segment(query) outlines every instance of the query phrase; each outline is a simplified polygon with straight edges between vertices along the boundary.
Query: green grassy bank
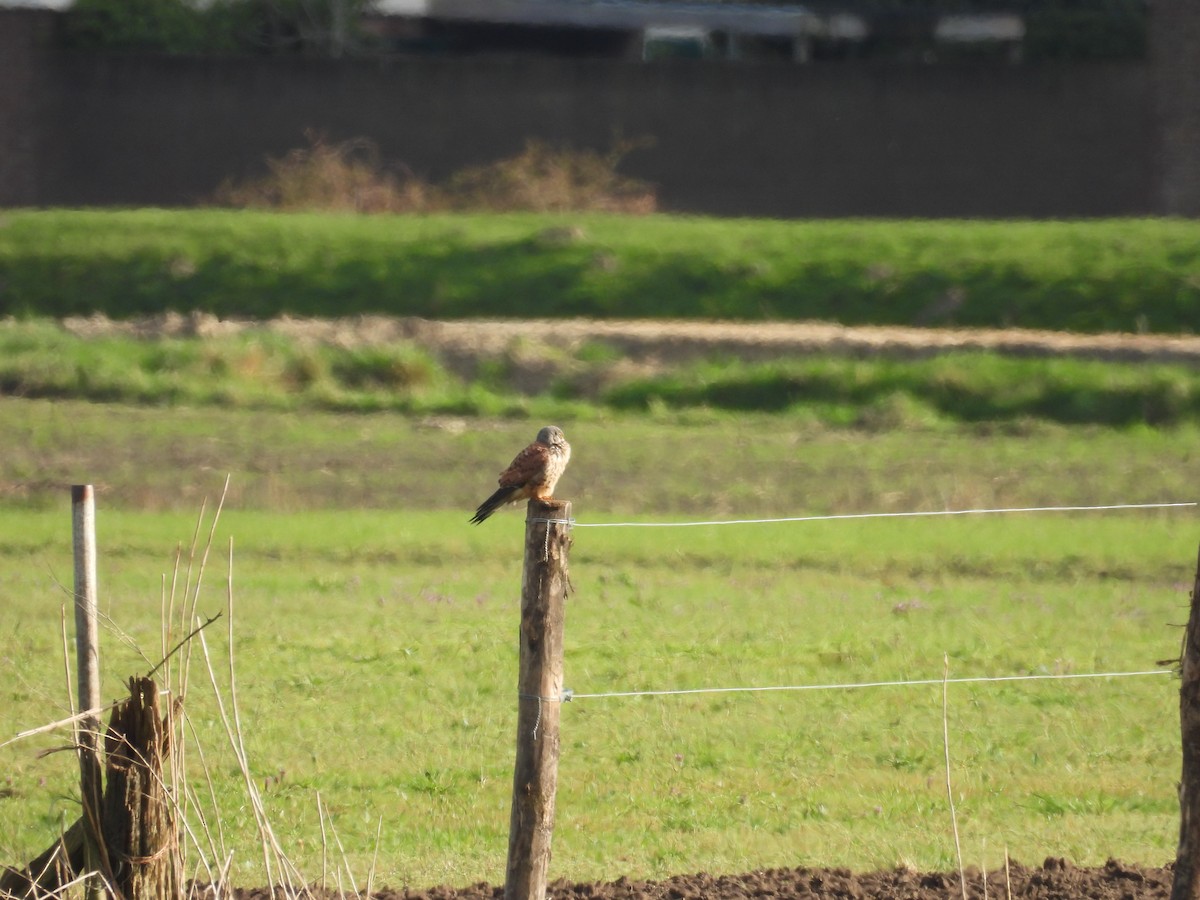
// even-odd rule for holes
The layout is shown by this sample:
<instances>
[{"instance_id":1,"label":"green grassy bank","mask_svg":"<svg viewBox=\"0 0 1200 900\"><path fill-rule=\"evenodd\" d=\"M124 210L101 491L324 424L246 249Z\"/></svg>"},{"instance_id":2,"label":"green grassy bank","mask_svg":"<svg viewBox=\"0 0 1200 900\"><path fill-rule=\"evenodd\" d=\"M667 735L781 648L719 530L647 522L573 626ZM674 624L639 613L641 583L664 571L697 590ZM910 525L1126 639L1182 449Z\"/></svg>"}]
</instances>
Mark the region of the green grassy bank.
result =
<instances>
[{"instance_id":1,"label":"green grassy bank","mask_svg":"<svg viewBox=\"0 0 1200 900\"><path fill-rule=\"evenodd\" d=\"M15 211L0 216L0 314L61 316L99 311L118 318L173 309L262 318L283 314L333 316L370 312L431 317L506 316L670 317L748 319L819 319L848 323L1013 326L1081 331L1193 332L1200 295L1200 222L1145 220L1034 223L886 221L788 222L587 215L451 215L362 217L217 211Z\"/></svg>"},{"instance_id":2,"label":"green grassy bank","mask_svg":"<svg viewBox=\"0 0 1200 900\"><path fill-rule=\"evenodd\" d=\"M593 420L621 412L715 416L732 413L775 412L798 422L881 431L915 427L937 429L965 424L1024 429L1036 423L1170 427L1200 424L1200 368L1183 363L1115 362L1061 358L1012 357L980 352L948 352L924 359L854 358L808 354L774 362L749 363L723 357L665 367L653 372L626 366L619 350L600 341L585 342L573 350L521 347L519 367L510 354L479 358L472 374L453 372L432 352L407 340L359 348L317 343L259 329L237 335L149 340L120 336L78 338L47 319L0 322L0 394L30 398L76 399L153 406L191 405L254 409L477 415Z\"/></svg>"}]
</instances>

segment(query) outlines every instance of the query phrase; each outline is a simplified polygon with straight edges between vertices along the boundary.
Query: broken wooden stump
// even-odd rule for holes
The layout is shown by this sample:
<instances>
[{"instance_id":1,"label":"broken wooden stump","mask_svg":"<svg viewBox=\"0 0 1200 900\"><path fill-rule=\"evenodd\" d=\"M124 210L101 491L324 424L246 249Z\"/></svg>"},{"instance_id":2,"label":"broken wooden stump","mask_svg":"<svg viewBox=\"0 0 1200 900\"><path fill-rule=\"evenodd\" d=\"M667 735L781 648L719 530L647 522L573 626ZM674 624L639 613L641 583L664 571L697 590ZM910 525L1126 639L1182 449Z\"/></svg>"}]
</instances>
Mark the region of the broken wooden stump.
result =
<instances>
[{"instance_id":1,"label":"broken wooden stump","mask_svg":"<svg viewBox=\"0 0 1200 900\"><path fill-rule=\"evenodd\" d=\"M182 862L172 798L163 776L163 761L169 749L169 734L160 711L157 686L151 678L130 678L130 697L114 708L105 737L106 779L102 812L102 833L115 888L128 900L173 900L183 896Z\"/></svg>"},{"instance_id":2,"label":"broken wooden stump","mask_svg":"<svg viewBox=\"0 0 1200 900\"><path fill-rule=\"evenodd\" d=\"M107 893L128 900L182 900L184 884L176 811L163 775L163 762L169 751L169 730L161 715L157 688L152 678L130 678L130 697L114 707L104 741L106 782L101 803L100 832L102 837L100 878ZM22 869L6 868L0 876L0 895L23 899L51 895L87 872L84 821L78 819L56 842Z\"/></svg>"}]
</instances>

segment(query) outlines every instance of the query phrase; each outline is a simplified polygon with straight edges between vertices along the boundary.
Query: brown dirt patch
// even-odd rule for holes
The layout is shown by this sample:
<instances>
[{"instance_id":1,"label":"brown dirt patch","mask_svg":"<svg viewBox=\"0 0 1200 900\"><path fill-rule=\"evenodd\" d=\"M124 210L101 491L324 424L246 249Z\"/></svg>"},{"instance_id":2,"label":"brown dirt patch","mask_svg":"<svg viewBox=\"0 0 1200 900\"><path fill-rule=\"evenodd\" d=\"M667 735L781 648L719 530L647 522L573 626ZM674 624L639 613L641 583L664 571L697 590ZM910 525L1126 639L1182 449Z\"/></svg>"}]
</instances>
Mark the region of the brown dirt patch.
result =
<instances>
[{"instance_id":1,"label":"brown dirt patch","mask_svg":"<svg viewBox=\"0 0 1200 900\"><path fill-rule=\"evenodd\" d=\"M551 883L547 893L549 897L585 900L748 900L754 898L809 900L961 900L962 892L958 874L912 872L905 869L859 874L843 869L794 868L765 870L737 875L694 874L677 876L661 881L645 881L623 878L609 883ZM1098 868L1080 868L1055 858L1048 858L1040 867L1030 868L1013 863L1009 869L987 873L986 897L1032 900L1164 900L1170 896L1172 867L1141 867L1112 860ZM370 895L378 900L499 900L503 895L503 887L479 884L462 888L439 887L420 890L379 890ZM966 870L967 896L972 900L985 898L984 875L977 869ZM267 889L236 890L238 900L267 900L271 894ZM315 891L313 896L334 898L338 893Z\"/></svg>"},{"instance_id":2,"label":"brown dirt patch","mask_svg":"<svg viewBox=\"0 0 1200 900\"><path fill-rule=\"evenodd\" d=\"M369 316L335 319L296 319L285 317L263 322L220 319L200 312L186 316L172 313L133 320L113 320L100 316L67 318L63 324L70 332L83 336L126 334L145 338L230 335L257 329L286 335L298 340L352 347L411 341L447 357L494 355L509 352L515 345L544 345L569 353L591 343L605 344L634 360L675 363L692 358L726 354L754 358L767 358L815 352L831 352L849 355L919 356L954 350L989 351L1022 356L1075 356L1095 359L1177 361L1200 364L1200 336L1120 334L1091 335L1015 329L947 329L873 326L849 327L826 323L784 322L758 323L657 320L490 320L434 321L415 318Z\"/></svg>"}]
</instances>

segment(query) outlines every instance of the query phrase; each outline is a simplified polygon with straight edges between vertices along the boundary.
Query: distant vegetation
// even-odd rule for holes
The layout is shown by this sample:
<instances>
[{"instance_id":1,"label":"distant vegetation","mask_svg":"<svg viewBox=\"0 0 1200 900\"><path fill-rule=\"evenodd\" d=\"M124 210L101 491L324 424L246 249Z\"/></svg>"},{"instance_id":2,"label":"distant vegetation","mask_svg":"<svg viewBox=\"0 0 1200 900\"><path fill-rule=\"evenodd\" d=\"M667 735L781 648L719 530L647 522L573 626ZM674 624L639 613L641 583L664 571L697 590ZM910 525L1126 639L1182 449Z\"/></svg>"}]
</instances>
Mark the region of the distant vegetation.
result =
<instances>
[{"instance_id":1,"label":"distant vegetation","mask_svg":"<svg viewBox=\"0 0 1200 900\"><path fill-rule=\"evenodd\" d=\"M1200 297L1200 222L1184 220L1126 220L1071 222L867 221L775 221L591 214L435 214L415 216L371 216L225 211L12 211L0 216L0 315L59 317L99 312L118 318L163 312L200 310L225 317L334 316L374 313L435 318L497 317L714 318L745 320L825 320L851 324L1010 326L1084 332L1135 331L1188 334L1196 328Z\"/></svg>"},{"instance_id":2,"label":"distant vegetation","mask_svg":"<svg viewBox=\"0 0 1200 900\"><path fill-rule=\"evenodd\" d=\"M149 52L185 55L317 54L338 56L366 48L367 42L358 23L371 0L341 0L337 3L307 0L219 0L199 4L188 0L74 0L64 15L63 42L72 49Z\"/></svg>"}]
</instances>

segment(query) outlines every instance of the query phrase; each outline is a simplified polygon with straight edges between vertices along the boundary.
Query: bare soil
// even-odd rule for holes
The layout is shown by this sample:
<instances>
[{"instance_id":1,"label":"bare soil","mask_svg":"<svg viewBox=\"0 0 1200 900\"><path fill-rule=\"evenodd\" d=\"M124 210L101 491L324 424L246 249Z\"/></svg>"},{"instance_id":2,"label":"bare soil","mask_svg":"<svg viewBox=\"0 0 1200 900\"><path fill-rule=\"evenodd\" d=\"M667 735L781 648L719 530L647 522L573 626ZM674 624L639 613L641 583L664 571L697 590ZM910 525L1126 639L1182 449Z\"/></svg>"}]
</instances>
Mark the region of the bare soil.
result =
<instances>
[{"instance_id":1,"label":"bare soil","mask_svg":"<svg viewBox=\"0 0 1200 900\"><path fill-rule=\"evenodd\" d=\"M809 900L961 900L963 894L958 874L920 873L902 869L861 874L842 869L795 868L766 870L737 875L714 875L706 873L676 876L659 882L624 879L606 883L572 883L557 881L548 886L547 897L586 900L748 900L754 898ZM1021 900L1165 900L1170 896L1172 868L1132 866L1113 860L1098 868L1079 868L1057 858L1048 858L1040 867L1030 868L1014 863L1008 869L987 873L985 890L983 873L975 869L966 870L967 896L971 900L1015 898ZM370 895L377 900L498 900L503 897L503 887L479 884L463 888L383 889ZM270 900L270 891L263 888L236 891L237 900ZM332 899L338 894L316 890L313 895Z\"/></svg>"}]
</instances>

